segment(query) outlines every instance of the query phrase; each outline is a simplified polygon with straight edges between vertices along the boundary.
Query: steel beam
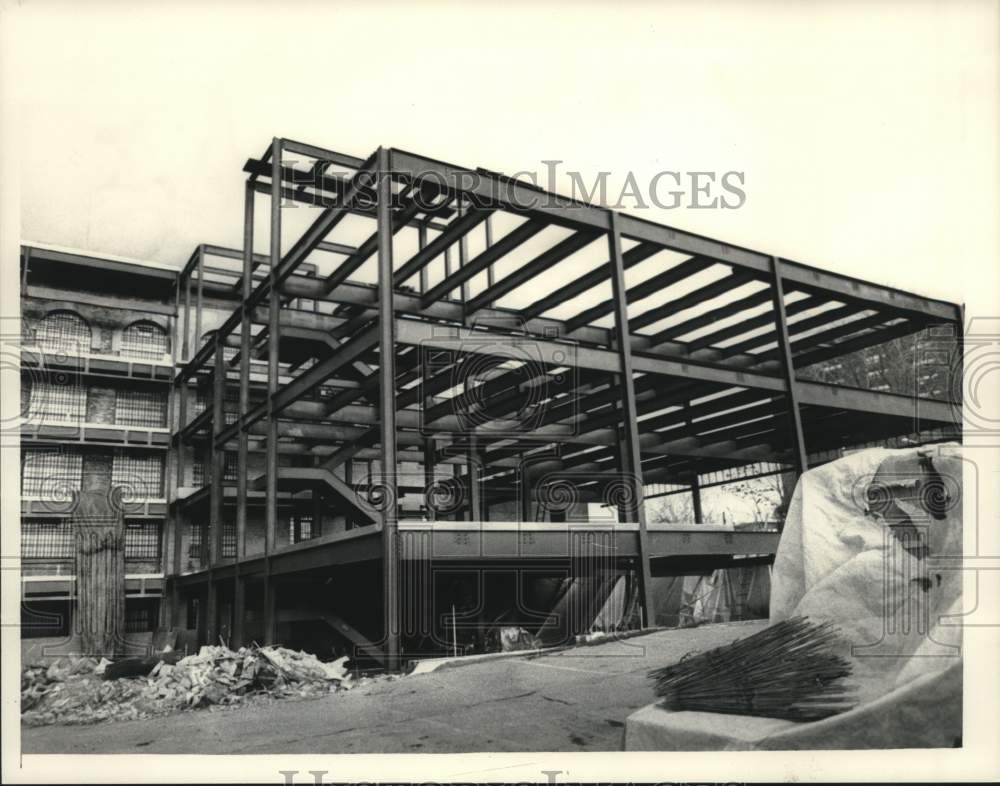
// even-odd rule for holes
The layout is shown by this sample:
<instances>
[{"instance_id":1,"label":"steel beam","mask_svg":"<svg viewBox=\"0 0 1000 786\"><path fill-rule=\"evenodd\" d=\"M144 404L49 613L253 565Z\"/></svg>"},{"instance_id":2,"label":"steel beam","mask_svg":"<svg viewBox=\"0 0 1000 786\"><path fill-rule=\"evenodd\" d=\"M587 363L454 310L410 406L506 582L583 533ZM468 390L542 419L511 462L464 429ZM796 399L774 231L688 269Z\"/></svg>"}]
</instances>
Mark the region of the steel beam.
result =
<instances>
[{"instance_id":1,"label":"steel beam","mask_svg":"<svg viewBox=\"0 0 1000 786\"><path fill-rule=\"evenodd\" d=\"M399 286L403 284L411 277L416 274L440 254L445 253L450 246L464 236L487 218L491 211L473 209L464 215L454 219L443 232L423 247L394 273L393 280L394 286Z\"/></svg>"},{"instance_id":2,"label":"steel beam","mask_svg":"<svg viewBox=\"0 0 1000 786\"><path fill-rule=\"evenodd\" d=\"M477 203L542 217L552 223L570 227L607 230L609 222L607 211L600 207L561 198L530 185L480 169L470 170L400 150L393 150L394 172L414 181L425 181L457 193L466 193ZM789 260L781 260L786 281L797 289L806 287L833 297L849 297L855 300L953 322L961 318L957 305L827 272ZM717 261L768 275L771 268L770 255L628 215L619 215L621 236L639 241L653 243L679 253L709 257Z\"/></svg>"},{"instance_id":3,"label":"steel beam","mask_svg":"<svg viewBox=\"0 0 1000 786\"><path fill-rule=\"evenodd\" d=\"M718 321L732 316L740 311L752 309L770 301L772 297L769 286L733 302L724 304L697 316L692 317L680 323L663 329L650 338L650 343L653 348L658 344L678 338L713 324Z\"/></svg>"},{"instance_id":4,"label":"steel beam","mask_svg":"<svg viewBox=\"0 0 1000 786\"><path fill-rule=\"evenodd\" d=\"M545 224L536 220L528 220L510 232L493 245L488 247L480 254L449 277L436 285L421 298L421 306L425 308L445 296L459 286L463 285L480 272L491 269L493 263L518 247L545 228Z\"/></svg>"},{"instance_id":5,"label":"steel beam","mask_svg":"<svg viewBox=\"0 0 1000 786\"><path fill-rule=\"evenodd\" d=\"M799 475L808 470L808 460L806 444L799 405L799 392L790 342L784 298L784 293L782 277L783 273L782 263L776 257L772 257L771 268L775 326L783 371L789 418L794 442L796 467Z\"/></svg>"},{"instance_id":6,"label":"steel beam","mask_svg":"<svg viewBox=\"0 0 1000 786\"><path fill-rule=\"evenodd\" d=\"M651 309L631 319L629 325L630 331L635 331L653 324L669 316L680 312L712 299L755 280L755 274L745 271L733 270L725 277L705 285L679 298L668 301L660 306Z\"/></svg>"},{"instance_id":7,"label":"steel beam","mask_svg":"<svg viewBox=\"0 0 1000 786\"><path fill-rule=\"evenodd\" d=\"M757 329L774 324L773 308L763 313L697 338L687 343L691 351L707 348ZM772 333L766 332L765 334L756 336L738 344L716 348L725 358L753 348L765 345L774 339ZM786 316L790 317L821 306L825 301L817 297L807 297L786 306ZM773 304L773 293L770 286L766 290L768 298ZM656 337L651 341L656 342Z\"/></svg>"},{"instance_id":8,"label":"steel beam","mask_svg":"<svg viewBox=\"0 0 1000 786\"><path fill-rule=\"evenodd\" d=\"M658 274L629 290L627 294L630 302L637 301L700 272L715 264L712 260L695 257L684 261ZM566 335L570 335L582 327L608 314L613 313L616 307L616 299L612 298L588 308L566 321L565 326Z\"/></svg>"},{"instance_id":9,"label":"steel beam","mask_svg":"<svg viewBox=\"0 0 1000 786\"><path fill-rule=\"evenodd\" d=\"M367 174L373 158L369 158L351 179L338 205L326 208L280 261L274 274L270 278L270 282L279 284L284 281L349 213L350 207L360 192L362 180Z\"/></svg>"},{"instance_id":10,"label":"steel beam","mask_svg":"<svg viewBox=\"0 0 1000 786\"><path fill-rule=\"evenodd\" d=\"M465 315L471 315L508 293L528 282L533 278L552 267L595 240L599 233L587 230L583 230L570 235L527 263L469 301L465 310Z\"/></svg>"},{"instance_id":11,"label":"steel beam","mask_svg":"<svg viewBox=\"0 0 1000 786\"><path fill-rule=\"evenodd\" d=\"M278 266L274 261L282 259L281 171L283 156L282 139L274 138L272 142L269 256L272 263L269 269L270 284L268 302L268 328L267 341L268 361L267 384L267 420L268 432L266 440L265 468L266 482L264 550L265 560L264 593L264 634L265 644L273 643L276 635L275 620L276 589L270 575L270 555L275 550L278 515L277 494L278 466L278 421L273 402L278 391L279 374L280 312L280 297L277 278Z\"/></svg>"},{"instance_id":12,"label":"steel beam","mask_svg":"<svg viewBox=\"0 0 1000 786\"><path fill-rule=\"evenodd\" d=\"M378 244L379 367L383 498L386 504L383 513L383 586L385 610L384 638L387 668L391 671L397 670L399 663L400 630L398 534L398 519L395 366L395 343L396 323L393 300L393 231L391 205L390 157L388 150L380 147L377 154L378 166L377 200Z\"/></svg>"},{"instance_id":13,"label":"steel beam","mask_svg":"<svg viewBox=\"0 0 1000 786\"><path fill-rule=\"evenodd\" d=\"M625 284L618 213L610 212L608 237L610 257L612 265L612 286L615 303L615 341L620 367L618 371L621 388L622 440L624 448L622 455L624 464L619 469L632 485L632 499L626 503L627 520L637 522L639 526L639 554L642 600L646 620L652 625L655 619L655 611L650 564L649 542L643 498L644 488L640 453L632 359L629 338L627 292Z\"/></svg>"},{"instance_id":14,"label":"steel beam","mask_svg":"<svg viewBox=\"0 0 1000 786\"><path fill-rule=\"evenodd\" d=\"M202 338L203 284L204 280L205 255L203 246L199 246L197 250L197 274L198 278L196 290L195 335L195 345L200 347L200 343Z\"/></svg>"},{"instance_id":15,"label":"steel beam","mask_svg":"<svg viewBox=\"0 0 1000 786\"><path fill-rule=\"evenodd\" d=\"M526 321L537 317L547 311L568 301L608 279L611 274L611 262L606 262L587 273L574 279L521 311L522 317ZM653 244L640 244L623 253L623 263L626 270L663 250L662 248Z\"/></svg>"}]
</instances>

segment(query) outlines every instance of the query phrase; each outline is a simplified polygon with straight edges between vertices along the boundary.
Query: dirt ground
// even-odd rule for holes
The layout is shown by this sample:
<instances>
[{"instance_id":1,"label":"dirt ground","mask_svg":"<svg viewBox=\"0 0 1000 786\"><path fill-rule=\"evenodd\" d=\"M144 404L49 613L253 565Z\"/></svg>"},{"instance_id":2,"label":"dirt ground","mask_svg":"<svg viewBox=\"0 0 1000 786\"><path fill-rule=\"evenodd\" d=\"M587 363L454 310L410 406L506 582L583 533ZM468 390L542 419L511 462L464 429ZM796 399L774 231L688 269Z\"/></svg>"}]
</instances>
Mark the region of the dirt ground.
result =
<instances>
[{"instance_id":1,"label":"dirt ground","mask_svg":"<svg viewBox=\"0 0 1000 786\"><path fill-rule=\"evenodd\" d=\"M442 753L488 751L621 751L626 717L654 699L647 671L674 662L689 651L713 647L761 630L767 622L753 621L657 632L629 639L537 655L483 660L434 670L317 699L279 701L249 708L186 712L166 717L78 726L21 727L23 753L267 754L272 753Z\"/></svg>"}]
</instances>

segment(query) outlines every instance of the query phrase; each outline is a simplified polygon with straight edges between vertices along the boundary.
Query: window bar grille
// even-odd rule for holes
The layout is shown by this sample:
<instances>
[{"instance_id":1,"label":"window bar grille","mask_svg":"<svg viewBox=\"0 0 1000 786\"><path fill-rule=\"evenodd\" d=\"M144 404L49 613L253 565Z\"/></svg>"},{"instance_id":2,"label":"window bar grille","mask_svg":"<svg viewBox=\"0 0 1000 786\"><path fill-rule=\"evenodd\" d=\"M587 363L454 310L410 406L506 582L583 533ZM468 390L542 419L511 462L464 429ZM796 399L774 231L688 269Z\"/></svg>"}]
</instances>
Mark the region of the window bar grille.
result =
<instances>
[{"instance_id":1,"label":"window bar grille","mask_svg":"<svg viewBox=\"0 0 1000 786\"><path fill-rule=\"evenodd\" d=\"M162 478L163 472L163 462L161 456L120 451L115 454L112 469L112 486L121 486L127 489L132 499L139 498L161 498L163 494Z\"/></svg>"},{"instance_id":2,"label":"window bar grille","mask_svg":"<svg viewBox=\"0 0 1000 786\"><path fill-rule=\"evenodd\" d=\"M116 393L115 424L126 426L159 428L165 426L166 406L165 394L157 391L148 391L119 389Z\"/></svg>"},{"instance_id":3,"label":"window bar grille","mask_svg":"<svg viewBox=\"0 0 1000 786\"><path fill-rule=\"evenodd\" d=\"M161 522L153 520L130 520L125 523L125 559L133 561L158 561L161 556Z\"/></svg>"},{"instance_id":4,"label":"window bar grille","mask_svg":"<svg viewBox=\"0 0 1000 786\"><path fill-rule=\"evenodd\" d=\"M54 384L47 382L40 382L32 385L28 416L29 420L84 422L86 409L86 389L77 384Z\"/></svg>"},{"instance_id":5,"label":"window bar grille","mask_svg":"<svg viewBox=\"0 0 1000 786\"><path fill-rule=\"evenodd\" d=\"M91 331L89 326L81 317L71 313L54 313L47 316L40 321L36 334L36 342L43 350L52 351L81 352L89 352L91 343Z\"/></svg>"},{"instance_id":6,"label":"window bar grille","mask_svg":"<svg viewBox=\"0 0 1000 786\"><path fill-rule=\"evenodd\" d=\"M79 490L81 486L82 472L82 457L81 453L56 450L41 450L29 449L24 452L22 475L22 495L36 497L50 494L61 495L63 491L70 489Z\"/></svg>"},{"instance_id":7,"label":"window bar grille","mask_svg":"<svg viewBox=\"0 0 1000 786\"><path fill-rule=\"evenodd\" d=\"M224 558L234 558L236 555L236 528L234 520L224 520L221 536L221 556Z\"/></svg>"},{"instance_id":8,"label":"window bar grille","mask_svg":"<svg viewBox=\"0 0 1000 786\"><path fill-rule=\"evenodd\" d=\"M46 559L55 560L72 559L74 555L74 546L72 526L70 519L24 519L21 524L21 559Z\"/></svg>"},{"instance_id":9,"label":"window bar grille","mask_svg":"<svg viewBox=\"0 0 1000 786\"><path fill-rule=\"evenodd\" d=\"M166 334L160 327L151 323L135 323L125 328L122 334L122 340L120 354L127 357L160 360L169 352L168 341Z\"/></svg>"}]
</instances>

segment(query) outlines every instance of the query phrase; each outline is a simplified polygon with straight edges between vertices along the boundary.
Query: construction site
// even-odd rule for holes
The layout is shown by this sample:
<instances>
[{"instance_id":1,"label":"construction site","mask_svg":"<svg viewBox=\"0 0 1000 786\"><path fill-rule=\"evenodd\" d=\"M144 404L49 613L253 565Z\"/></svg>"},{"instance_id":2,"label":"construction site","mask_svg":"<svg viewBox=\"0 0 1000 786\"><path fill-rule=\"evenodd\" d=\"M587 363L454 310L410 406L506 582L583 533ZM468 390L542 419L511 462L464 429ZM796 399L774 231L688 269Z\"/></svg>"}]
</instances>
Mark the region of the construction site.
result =
<instances>
[{"instance_id":1,"label":"construction site","mask_svg":"<svg viewBox=\"0 0 1000 786\"><path fill-rule=\"evenodd\" d=\"M282 646L345 663L359 674L401 674L428 660L527 650L541 652L691 625L744 621L756 632L775 611L776 558L791 515L810 519L796 482L872 447L932 450L961 440L961 407L953 380L960 377L962 307L720 241L550 192L487 169L461 167L384 146L363 158L277 137L246 161L243 248L201 244L177 267L135 263L31 244L22 246L22 657L150 655L167 639L175 650ZM779 497L757 521L706 521L704 497L710 489L781 477ZM911 386L837 377L839 365L911 339ZM724 577L727 601L696 620L684 597L687 577ZM656 520L657 499L686 499L689 520ZM947 474L922 459L904 471Z\"/></svg>"}]
</instances>

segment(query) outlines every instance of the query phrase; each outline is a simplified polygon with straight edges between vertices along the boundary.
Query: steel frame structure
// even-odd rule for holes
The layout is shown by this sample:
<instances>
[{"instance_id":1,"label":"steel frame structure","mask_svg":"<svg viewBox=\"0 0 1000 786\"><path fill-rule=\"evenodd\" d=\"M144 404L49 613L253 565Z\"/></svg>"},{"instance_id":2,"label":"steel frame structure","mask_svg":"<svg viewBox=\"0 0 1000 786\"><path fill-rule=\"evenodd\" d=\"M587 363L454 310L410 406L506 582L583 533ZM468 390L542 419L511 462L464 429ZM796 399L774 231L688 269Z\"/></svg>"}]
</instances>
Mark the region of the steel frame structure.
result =
<instances>
[{"instance_id":1,"label":"steel frame structure","mask_svg":"<svg viewBox=\"0 0 1000 786\"><path fill-rule=\"evenodd\" d=\"M960 411L955 403L805 381L796 370L938 324L961 330L962 307L818 269L554 194L487 170L462 168L397 149L379 148L365 160L279 137L247 164L243 251L200 245L180 275L177 289L179 366L174 385L185 392L192 383L211 393L211 405L193 421L187 417L187 394L177 398L177 479L183 476L183 445L199 445L211 465L209 487L176 504L208 504L208 568L182 576L178 517L174 516L172 588L208 581L210 633L215 627L213 594L218 581L234 581L234 637L241 641L245 575L264 575L265 639L274 638L275 602L270 575L311 566L365 558L381 559L385 602L384 660L392 669L399 659L399 497L408 490L393 469L408 461L423 466L425 495L436 493L438 467L451 465L465 501L453 517L487 523L496 504L516 501L519 522L533 522L533 504L552 477L569 478L580 500L612 501L629 530L621 552L636 555L645 619L651 619L654 560L686 553L666 532L645 523L643 486L663 481L691 486L698 511L698 475L759 461L776 462L801 472L823 452L932 427L959 435ZM279 497L290 487L327 483L367 526L276 549ZM190 342L191 314L200 338L204 294L209 287L239 301L213 338L195 351ZM256 493L265 508L263 554L246 553L248 502ZM292 241L284 238L282 206L318 207L309 229ZM356 246L328 239L348 216L375 224L367 239ZM256 197L269 198L269 254L254 254ZM222 559L220 541L227 495L235 509L236 558ZM512 268L504 262L554 228L564 236ZM241 271L219 283L205 258L213 254L242 261ZM585 270L573 269L583 248L606 243L604 261ZM559 319L552 314L610 284L610 295ZM537 397L530 429L514 425L527 390ZM402 259L393 253L399 233L415 233L418 251ZM238 455L236 488L222 481L225 449ZM531 304L505 308L503 300L526 286L537 290ZM352 481L352 466L375 460L386 472ZM630 285L628 271L657 258L650 276ZM225 400L235 389L239 404L234 423L226 423ZM529 344L531 363L515 360L504 347ZM248 478L250 453L263 453L264 473ZM317 250L337 258L328 272L309 261ZM357 281L357 271L373 259L375 285ZM486 240L477 254L469 251L469 235L481 229ZM330 306L325 312L290 307L305 300ZM559 287L539 285L556 268L563 273ZM498 237L499 217L521 222ZM444 259L444 274L435 279L429 269ZM285 453L295 466L279 465Z\"/></svg>"}]
</instances>

